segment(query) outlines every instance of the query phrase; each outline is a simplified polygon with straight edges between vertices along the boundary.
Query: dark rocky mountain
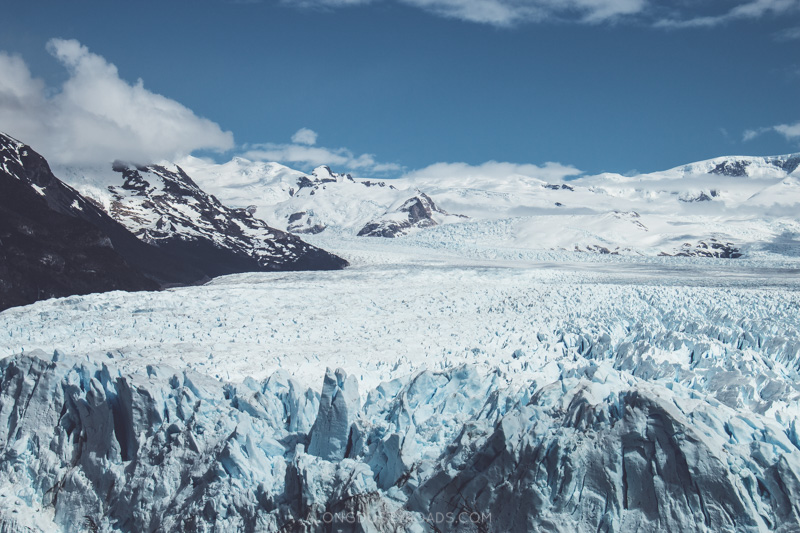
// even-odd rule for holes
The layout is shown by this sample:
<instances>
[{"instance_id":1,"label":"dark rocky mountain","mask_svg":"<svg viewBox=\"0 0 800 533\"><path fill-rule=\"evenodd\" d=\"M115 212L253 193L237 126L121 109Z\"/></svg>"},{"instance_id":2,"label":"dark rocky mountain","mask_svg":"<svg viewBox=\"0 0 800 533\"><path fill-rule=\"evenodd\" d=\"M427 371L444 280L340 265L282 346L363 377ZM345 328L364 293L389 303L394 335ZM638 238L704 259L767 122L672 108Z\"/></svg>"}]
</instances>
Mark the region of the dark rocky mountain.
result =
<instances>
[{"instance_id":1,"label":"dark rocky mountain","mask_svg":"<svg viewBox=\"0 0 800 533\"><path fill-rule=\"evenodd\" d=\"M707 164L710 165L700 173L731 177L745 177L754 173L757 173L765 168L773 167L781 170L788 174L793 173L800 165L800 154L787 154L789 155L760 157L736 156L724 158L719 158L703 162L694 163L686 166L686 168L695 171Z\"/></svg>"},{"instance_id":2,"label":"dark rocky mountain","mask_svg":"<svg viewBox=\"0 0 800 533\"><path fill-rule=\"evenodd\" d=\"M714 174L732 177L742 177L747 175L746 169L751 163L747 161L725 161L716 165L709 173Z\"/></svg>"},{"instance_id":3,"label":"dark rocky mountain","mask_svg":"<svg viewBox=\"0 0 800 533\"><path fill-rule=\"evenodd\" d=\"M28 145L0 133L0 310L46 298L115 290L154 290L164 286L197 283L218 275L254 271L339 269L347 265L346 261L305 243L292 235L270 228L246 209L227 209L211 196L204 194L183 171L171 172L161 167L136 167L117 165L114 169L122 174L124 184L114 189L110 213L105 212L103 203L85 197L55 176L44 158ZM142 175L158 175L159 195Z\"/></svg>"},{"instance_id":4,"label":"dark rocky mountain","mask_svg":"<svg viewBox=\"0 0 800 533\"><path fill-rule=\"evenodd\" d=\"M430 197L419 190L417 195L405 201L400 207L386 212L381 218L369 222L358 232L358 236L383 237L395 237L407 234L411 229L437 226L440 222L436 220L436 215L447 217L453 216L461 218L467 218L462 215L451 215L438 207Z\"/></svg>"},{"instance_id":5,"label":"dark rocky mountain","mask_svg":"<svg viewBox=\"0 0 800 533\"><path fill-rule=\"evenodd\" d=\"M730 259L742 258L743 254L741 248L732 242L721 242L714 238L710 238L706 243L705 239L694 244L690 243L684 243L679 250L671 254L664 252L660 253L661 256L700 257L708 257Z\"/></svg>"},{"instance_id":6,"label":"dark rocky mountain","mask_svg":"<svg viewBox=\"0 0 800 533\"><path fill-rule=\"evenodd\" d=\"M111 290L156 290L160 284L156 276L149 276L126 259L141 251L140 260L147 260L148 245L136 246L136 239L121 227L52 175L46 161L29 147L0 133L0 156L2 160L0 171L0 310L47 298Z\"/></svg>"}]
</instances>

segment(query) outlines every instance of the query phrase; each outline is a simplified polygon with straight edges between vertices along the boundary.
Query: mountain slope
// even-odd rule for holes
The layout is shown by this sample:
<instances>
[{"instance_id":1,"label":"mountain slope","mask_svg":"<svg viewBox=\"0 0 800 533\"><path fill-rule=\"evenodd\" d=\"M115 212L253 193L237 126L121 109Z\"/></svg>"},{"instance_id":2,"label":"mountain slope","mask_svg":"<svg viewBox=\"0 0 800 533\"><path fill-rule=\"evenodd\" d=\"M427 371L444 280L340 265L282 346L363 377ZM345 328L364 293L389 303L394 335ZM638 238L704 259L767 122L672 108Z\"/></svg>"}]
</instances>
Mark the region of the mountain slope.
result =
<instances>
[{"instance_id":1,"label":"mountain slope","mask_svg":"<svg viewBox=\"0 0 800 533\"><path fill-rule=\"evenodd\" d=\"M44 198L49 208L59 213L86 221L107 235L116 251L133 267L139 270L159 284L178 284L193 283L209 276L181 256L174 256L154 246L149 245L138 239L122 225L109 216L103 209L55 176L44 158L27 145L3 135L4 143L4 166L11 175L28 184Z\"/></svg>"},{"instance_id":2,"label":"mountain slope","mask_svg":"<svg viewBox=\"0 0 800 533\"><path fill-rule=\"evenodd\" d=\"M239 207L252 206L256 215L272 226L298 233L318 233L330 230L355 235L367 225L382 218L419 193L414 188L410 189L396 180L379 181L355 178L348 174L335 173L328 166L319 166L308 175L274 163L251 162L239 157L224 165L216 165L194 158L187 158L180 163L199 183L228 204Z\"/></svg>"},{"instance_id":3,"label":"mountain slope","mask_svg":"<svg viewBox=\"0 0 800 533\"><path fill-rule=\"evenodd\" d=\"M357 236L394 237L405 235L414 230L432 227L450 221L467 218L463 216L453 216L438 207L430 197L421 191L417 191L417 194L396 207L391 208L379 218L369 222L358 232Z\"/></svg>"},{"instance_id":4,"label":"mountain slope","mask_svg":"<svg viewBox=\"0 0 800 533\"><path fill-rule=\"evenodd\" d=\"M246 271L300 270L323 270L344 268L346 261L306 243L291 234L271 228L246 209L230 209L202 190L181 167L160 165L140 166L116 163L110 171L101 170L69 169L64 171L65 177L141 240L177 256L188 258L209 276L214 276Z\"/></svg>"},{"instance_id":5,"label":"mountain slope","mask_svg":"<svg viewBox=\"0 0 800 533\"><path fill-rule=\"evenodd\" d=\"M0 170L0 310L52 297L112 290L153 290L159 287L158 283L130 264L115 246L126 231L109 219L102 227L89 221L104 218L88 214L95 208L74 191L60 182L52 175L44 159L27 146L7 136L0 134L0 156L2 163ZM110 233L103 229L117 229ZM85 216L75 216L76 211Z\"/></svg>"}]
</instances>

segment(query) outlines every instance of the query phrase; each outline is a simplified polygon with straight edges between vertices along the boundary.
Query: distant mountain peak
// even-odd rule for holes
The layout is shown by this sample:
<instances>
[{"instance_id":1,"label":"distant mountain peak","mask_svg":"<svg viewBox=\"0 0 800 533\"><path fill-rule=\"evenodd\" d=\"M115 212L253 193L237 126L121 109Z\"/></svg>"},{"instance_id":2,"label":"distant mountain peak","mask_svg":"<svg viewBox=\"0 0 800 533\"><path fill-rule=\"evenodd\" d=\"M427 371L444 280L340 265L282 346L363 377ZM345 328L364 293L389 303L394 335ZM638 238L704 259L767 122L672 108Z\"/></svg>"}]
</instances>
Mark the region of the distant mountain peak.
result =
<instances>
[{"instance_id":1,"label":"distant mountain peak","mask_svg":"<svg viewBox=\"0 0 800 533\"><path fill-rule=\"evenodd\" d=\"M438 225L451 215L437 206L430 196L418 190L415 195L403 202L399 207L388 211L380 218L369 222L358 232L357 236L378 237L397 237L407 234L412 230L430 227ZM458 218L467 218L462 215L454 215Z\"/></svg>"},{"instance_id":2,"label":"distant mountain peak","mask_svg":"<svg viewBox=\"0 0 800 533\"><path fill-rule=\"evenodd\" d=\"M760 178L769 177L780 177L786 175L790 175L796 171L800 165L800 153L773 156L724 156L696 162L681 166L665 173L676 172L685 175L693 175L704 174L737 178L750 177Z\"/></svg>"}]
</instances>

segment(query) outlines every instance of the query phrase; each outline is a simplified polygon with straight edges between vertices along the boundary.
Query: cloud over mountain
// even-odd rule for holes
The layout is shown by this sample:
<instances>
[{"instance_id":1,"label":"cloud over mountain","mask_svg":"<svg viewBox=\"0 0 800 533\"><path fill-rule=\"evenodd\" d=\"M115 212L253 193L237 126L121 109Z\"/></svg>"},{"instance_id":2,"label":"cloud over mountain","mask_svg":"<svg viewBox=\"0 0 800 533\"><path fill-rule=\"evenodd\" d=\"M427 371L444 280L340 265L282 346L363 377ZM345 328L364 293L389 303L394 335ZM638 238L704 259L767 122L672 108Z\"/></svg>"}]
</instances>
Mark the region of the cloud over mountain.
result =
<instances>
[{"instance_id":1,"label":"cloud over mountain","mask_svg":"<svg viewBox=\"0 0 800 533\"><path fill-rule=\"evenodd\" d=\"M502 183L507 182L513 178L532 178L545 181L559 181L582 174L580 170L572 166L554 162L548 162L541 166L530 164L518 164L506 162L489 161L478 165L472 165L461 162L441 162L407 173L404 178L434 182L443 178L457 176L465 182L482 181Z\"/></svg>"},{"instance_id":2,"label":"cloud over mountain","mask_svg":"<svg viewBox=\"0 0 800 533\"><path fill-rule=\"evenodd\" d=\"M318 134L309 128L301 128L291 138L292 143L268 143L249 145L241 155L246 158L257 161L274 161L289 164L294 164L306 169L322 165L329 165L352 172L368 175L377 175L400 172L404 167L394 163L383 163L376 160L373 154L357 154L346 148L328 148L316 145Z\"/></svg>"},{"instance_id":3,"label":"cloud over mountain","mask_svg":"<svg viewBox=\"0 0 800 533\"><path fill-rule=\"evenodd\" d=\"M116 67L75 40L51 39L46 48L67 70L69 77L59 89L48 88L42 80L34 78L23 59L0 51L0 122L8 133L24 139L56 164L84 164L105 163L118 159L147 163L166 158L174 158L202 148L223 151L233 148L233 135L210 120L200 117L180 103L146 89L141 78L133 85L121 78Z\"/></svg>"}]
</instances>

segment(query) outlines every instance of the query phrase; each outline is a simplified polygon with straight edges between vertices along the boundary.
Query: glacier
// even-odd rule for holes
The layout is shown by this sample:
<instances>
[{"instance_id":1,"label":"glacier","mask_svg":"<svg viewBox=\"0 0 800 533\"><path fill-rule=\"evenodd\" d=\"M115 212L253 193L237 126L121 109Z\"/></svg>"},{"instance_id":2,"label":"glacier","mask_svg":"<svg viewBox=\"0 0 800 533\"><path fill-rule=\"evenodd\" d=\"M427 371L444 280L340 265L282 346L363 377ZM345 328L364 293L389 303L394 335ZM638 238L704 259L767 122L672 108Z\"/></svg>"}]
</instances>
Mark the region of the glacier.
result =
<instances>
[{"instance_id":1,"label":"glacier","mask_svg":"<svg viewBox=\"0 0 800 533\"><path fill-rule=\"evenodd\" d=\"M799 531L800 525L800 327L797 263L689 258L630 258L574 254L560 259L465 256L462 250L415 246L410 239L335 241L316 235L354 266L344 271L241 274L217 278L207 285L133 294L114 292L48 300L0 313L0 512L1 531L564 531Z\"/></svg>"}]
</instances>

